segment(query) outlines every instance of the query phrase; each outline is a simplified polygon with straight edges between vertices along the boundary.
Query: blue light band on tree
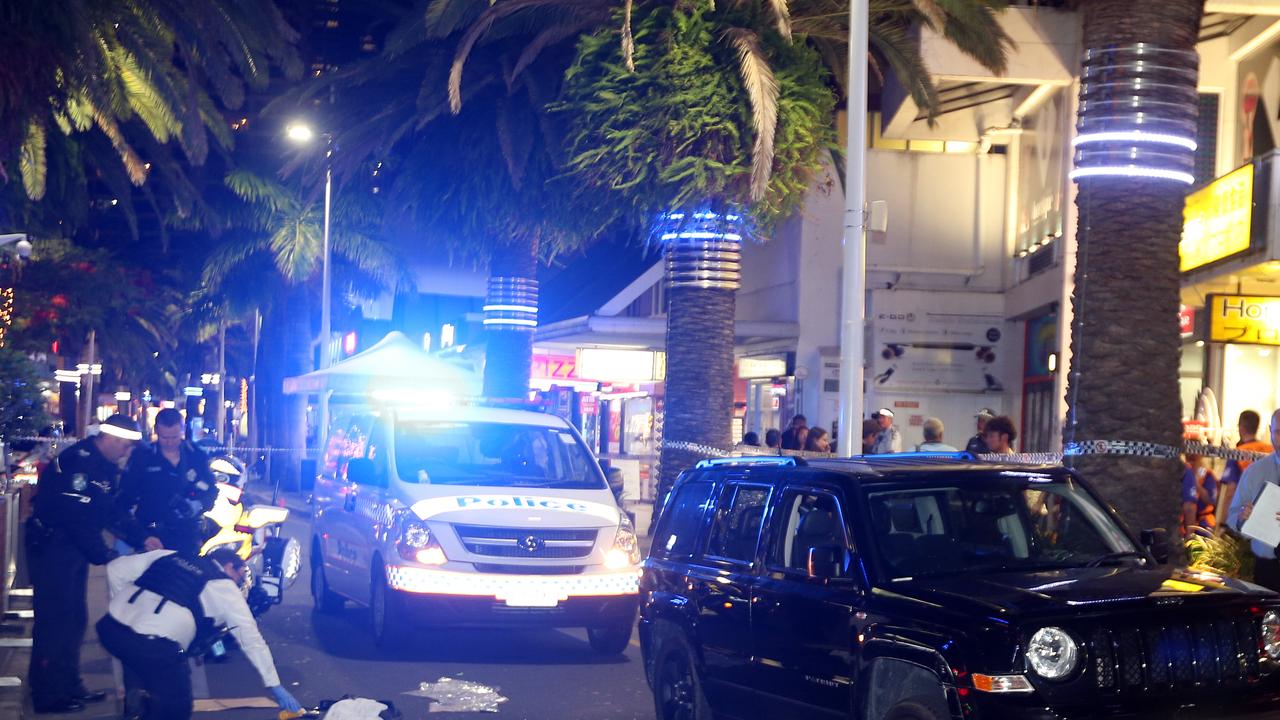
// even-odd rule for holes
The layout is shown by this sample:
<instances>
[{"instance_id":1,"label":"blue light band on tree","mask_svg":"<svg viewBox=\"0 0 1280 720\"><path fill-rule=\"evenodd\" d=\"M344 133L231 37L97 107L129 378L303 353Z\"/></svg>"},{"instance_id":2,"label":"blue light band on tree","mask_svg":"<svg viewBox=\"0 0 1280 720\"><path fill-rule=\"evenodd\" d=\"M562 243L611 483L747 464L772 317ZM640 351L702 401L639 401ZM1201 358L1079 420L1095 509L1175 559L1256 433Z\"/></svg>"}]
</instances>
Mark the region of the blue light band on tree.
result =
<instances>
[{"instance_id":1,"label":"blue light band on tree","mask_svg":"<svg viewBox=\"0 0 1280 720\"><path fill-rule=\"evenodd\" d=\"M1075 169L1070 173L1073 180L1095 177L1127 177L1161 179L1188 184L1194 184L1194 154L1198 103L1197 84L1198 56L1194 53L1141 43L1123 46L1086 50L1081 84L1077 136L1072 142L1075 149Z\"/></svg>"}]
</instances>

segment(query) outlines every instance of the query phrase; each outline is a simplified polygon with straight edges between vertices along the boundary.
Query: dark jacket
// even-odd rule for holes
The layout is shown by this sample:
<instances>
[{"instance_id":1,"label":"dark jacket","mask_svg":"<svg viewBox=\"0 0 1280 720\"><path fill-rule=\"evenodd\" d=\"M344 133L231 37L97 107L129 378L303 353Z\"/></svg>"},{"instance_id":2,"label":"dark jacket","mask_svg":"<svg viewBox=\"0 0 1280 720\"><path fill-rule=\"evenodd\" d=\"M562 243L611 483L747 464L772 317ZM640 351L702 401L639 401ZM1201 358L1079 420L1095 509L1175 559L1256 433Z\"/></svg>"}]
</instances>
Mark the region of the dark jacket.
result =
<instances>
[{"instance_id":1,"label":"dark jacket","mask_svg":"<svg viewBox=\"0 0 1280 720\"><path fill-rule=\"evenodd\" d=\"M965 450L970 453L977 454L988 454L991 452L981 435L977 434L970 438L966 446Z\"/></svg>"},{"instance_id":2,"label":"dark jacket","mask_svg":"<svg viewBox=\"0 0 1280 720\"><path fill-rule=\"evenodd\" d=\"M212 507L217 497L216 482L210 469L208 456L189 442L183 442L179 448L180 459L177 465L172 464L157 447L135 450L122 481L117 501L117 513L134 518L123 534L123 539L136 549L141 550L148 535L158 537L167 549L194 552L199 549L201 515Z\"/></svg>"},{"instance_id":3,"label":"dark jacket","mask_svg":"<svg viewBox=\"0 0 1280 720\"><path fill-rule=\"evenodd\" d=\"M62 451L45 469L41 475L33 505L32 519L35 527L29 527L28 532L40 534L45 542L69 542L92 564L103 565L116 555L105 542L103 531L115 525L116 519L113 498L120 475L119 467L105 458L97 448L93 438L87 438Z\"/></svg>"}]
</instances>

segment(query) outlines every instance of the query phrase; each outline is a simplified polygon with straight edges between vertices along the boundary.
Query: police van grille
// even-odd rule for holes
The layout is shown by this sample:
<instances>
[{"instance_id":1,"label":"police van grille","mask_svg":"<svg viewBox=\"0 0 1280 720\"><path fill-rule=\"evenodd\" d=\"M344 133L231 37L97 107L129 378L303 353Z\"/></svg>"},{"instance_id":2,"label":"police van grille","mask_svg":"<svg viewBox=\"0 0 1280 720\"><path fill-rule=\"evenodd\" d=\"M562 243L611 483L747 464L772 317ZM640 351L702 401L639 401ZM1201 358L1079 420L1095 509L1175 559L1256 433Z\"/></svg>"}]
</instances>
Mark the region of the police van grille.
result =
<instances>
[{"instance_id":1,"label":"police van grille","mask_svg":"<svg viewBox=\"0 0 1280 720\"><path fill-rule=\"evenodd\" d=\"M475 570L482 573L506 574L543 575L564 575L581 574L586 567L582 565L522 565L504 564L474 563Z\"/></svg>"},{"instance_id":2,"label":"police van grille","mask_svg":"<svg viewBox=\"0 0 1280 720\"><path fill-rule=\"evenodd\" d=\"M593 551L598 531L593 529L525 528L495 527L471 525L454 525L455 531L468 552L475 555L504 558L569 559L588 557Z\"/></svg>"},{"instance_id":3,"label":"police van grille","mask_svg":"<svg viewBox=\"0 0 1280 720\"><path fill-rule=\"evenodd\" d=\"M1257 620L1249 616L1126 626L1121 628L1097 628L1088 637L1089 671L1097 688L1116 692L1160 688L1172 689L1237 684L1258 679L1260 627Z\"/></svg>"}]
</instances>

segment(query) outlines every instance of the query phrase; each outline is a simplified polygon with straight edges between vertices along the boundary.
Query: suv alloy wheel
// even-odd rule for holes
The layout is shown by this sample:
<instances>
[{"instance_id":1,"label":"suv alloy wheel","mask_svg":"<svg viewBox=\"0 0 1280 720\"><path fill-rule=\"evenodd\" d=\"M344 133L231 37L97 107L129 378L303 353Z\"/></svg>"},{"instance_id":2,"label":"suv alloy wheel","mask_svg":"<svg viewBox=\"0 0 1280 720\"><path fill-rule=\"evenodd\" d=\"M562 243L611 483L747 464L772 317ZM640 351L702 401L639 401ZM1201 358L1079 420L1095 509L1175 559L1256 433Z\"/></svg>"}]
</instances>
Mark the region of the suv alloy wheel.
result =
<instances>
[{"instance_id":1,"label":"suv alloy wheel","mask_svg":"<svg viewBox=\"0 0 1280 720\"><path fill-rule=\"evenodd\" d=\"M713 716L695 669L692 652L681 636L672 634L667 637L658 650L654 673L653 690L657 720L710 720Z\"/></svg>"}]
</instances>

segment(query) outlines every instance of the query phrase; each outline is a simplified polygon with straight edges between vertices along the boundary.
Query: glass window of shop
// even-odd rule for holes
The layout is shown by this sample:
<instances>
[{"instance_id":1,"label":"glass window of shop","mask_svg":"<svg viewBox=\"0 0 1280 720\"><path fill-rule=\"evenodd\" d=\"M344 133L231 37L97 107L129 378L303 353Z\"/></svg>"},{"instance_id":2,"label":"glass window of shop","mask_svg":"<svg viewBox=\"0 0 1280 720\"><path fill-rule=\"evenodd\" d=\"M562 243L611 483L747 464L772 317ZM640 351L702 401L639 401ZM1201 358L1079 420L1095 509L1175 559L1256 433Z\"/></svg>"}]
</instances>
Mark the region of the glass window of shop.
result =
<instances>
[{"instance_id":1,"label":"glass window of shop","mask_svg":"<svg viewBox=\"0 0 1280 720\"><path fill-rule=\"evenodd\" d=\"M1255 410L1265 419L1280 404L1280 348L1270 346L1226 344L1215 346L1213 354L1220 357L1222 371L1220 404L1222 421L1229 438L1235 440L1236 420L1243 410Z\"/></svg>"}]
</instances>

